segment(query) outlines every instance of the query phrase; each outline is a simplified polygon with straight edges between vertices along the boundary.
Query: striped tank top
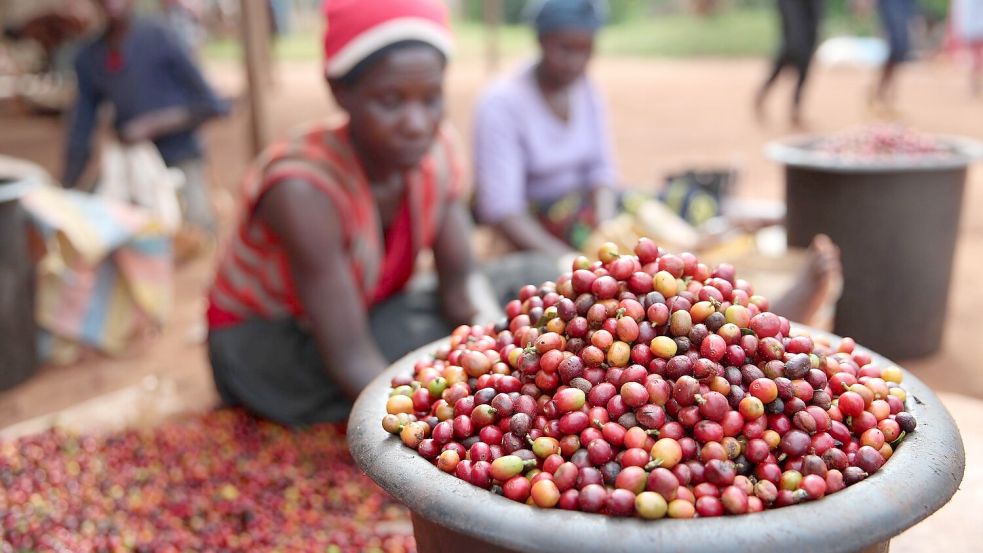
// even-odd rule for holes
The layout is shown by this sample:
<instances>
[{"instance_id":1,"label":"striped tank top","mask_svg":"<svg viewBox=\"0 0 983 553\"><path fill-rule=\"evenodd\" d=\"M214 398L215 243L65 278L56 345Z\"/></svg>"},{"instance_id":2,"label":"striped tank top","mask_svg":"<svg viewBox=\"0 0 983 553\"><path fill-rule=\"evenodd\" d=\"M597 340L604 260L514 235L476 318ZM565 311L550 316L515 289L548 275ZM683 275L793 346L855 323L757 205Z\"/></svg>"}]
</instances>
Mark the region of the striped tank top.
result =
<instances>
[{"instance_id":1,"label":"striped tank top","mask_svg":"<svg viewBox=\"0 0 983 553\"><path fill-rule=\"evenodd\" d=\"M294 284L286 251L275 234L253 215L260 199L273 187L288 180L304 180L328 196L342 217L344 250L359 293L367 309L401 290L412 275L412 268L418 253L433 244L446 206L461 195L462 171L448 128L440 130L433 146L417 168L404 174L406 191L396 219L385 234L372 191L350 142L347 123L339 126L317 126L267 148L250 168L241 190L241 217L220 258L215 279L209 294L208 323L212 329L232 325L253 317L272 319L288 317L304 318L305 314Z\"/></svg>"}]
</instances>

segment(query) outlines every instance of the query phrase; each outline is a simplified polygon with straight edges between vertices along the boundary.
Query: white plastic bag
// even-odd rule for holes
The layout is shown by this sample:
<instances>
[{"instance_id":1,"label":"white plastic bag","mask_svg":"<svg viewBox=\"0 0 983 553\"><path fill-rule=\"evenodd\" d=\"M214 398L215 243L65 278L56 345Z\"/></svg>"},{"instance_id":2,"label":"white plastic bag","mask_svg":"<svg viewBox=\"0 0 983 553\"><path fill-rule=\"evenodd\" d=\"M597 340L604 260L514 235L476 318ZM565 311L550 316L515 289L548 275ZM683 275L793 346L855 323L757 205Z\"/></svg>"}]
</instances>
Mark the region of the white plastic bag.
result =
<instances>
[{"instance_id":1,"label":"white plastic bag","mask_svg":"<svg viewBox=\"0 0 983 553\"><path fill-rule=\"evenodd\" d=\"M840 36L827 39L818 47L815 55L817 60L823 65L833 67L878 67L884 64L888 57L889 51L888 44L880 37L862 37Z\"/></svg>"},{"instance_id":2,"label":"white plastic bag","mask_svg":"<svg viewBox=\"0 0 983 553\"><path fill-rule=\"evenodd\" d=\"M168 168L154 145L148 142L139 143L134 145L123 145L117 142L110 142L103 147L101 166L102 171L96 194L105 197L139 206L149 211L161 224L166 231L172 234L180 228L182 219L177 190L184 184L184 177L180 170Z\"/></svg>"}]
</instances>

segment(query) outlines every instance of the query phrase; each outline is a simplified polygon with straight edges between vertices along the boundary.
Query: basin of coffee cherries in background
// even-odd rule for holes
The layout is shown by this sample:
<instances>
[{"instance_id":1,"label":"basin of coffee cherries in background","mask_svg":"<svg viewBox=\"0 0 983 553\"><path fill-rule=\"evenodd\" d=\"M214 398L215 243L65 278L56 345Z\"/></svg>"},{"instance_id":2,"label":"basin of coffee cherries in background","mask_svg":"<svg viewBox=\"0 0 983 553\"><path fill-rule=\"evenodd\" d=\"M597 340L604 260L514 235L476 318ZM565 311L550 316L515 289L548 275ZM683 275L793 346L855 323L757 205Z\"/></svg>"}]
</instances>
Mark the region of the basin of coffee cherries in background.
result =
<instances>
[{"instance_id":1,"label":"basin of coffee cherries in background","mask_svg":"<svg viewBox=\"0 0 983 553\"><path fill-rule=\"evenodd\" d=\"M959 154L952 146L934 136L917 132L901 125L893 124L882 124L853 128L818 139L810 149L821 157L829 159L839 159L858 163L903 160L942 160L955 157Z\"/></svg>"},{"instance_id":2,"label":"basin of coffee cherries in background","mask_svg":"<svg viewBox=\"0 0 983 553\"><path fill-rule=\"evenodd\" d=\"M595 262L581 256L556 282L524 286L506 308L507 320L495 326L459 326L444 346L415 362L413 373L394 377L382 426L440 470L506 498L537 506L651 519L736 515L816 500L862 481L881 467L917 423L906 410L902 371L896 366L873 366L871 356L847 337L835 343L793 328L789 321L768 311L768 303L726 263L710 269L691 254L671 255L643 237L630 255L621 255L613 244L604 244Z\"/></svg>"}]
</instances>

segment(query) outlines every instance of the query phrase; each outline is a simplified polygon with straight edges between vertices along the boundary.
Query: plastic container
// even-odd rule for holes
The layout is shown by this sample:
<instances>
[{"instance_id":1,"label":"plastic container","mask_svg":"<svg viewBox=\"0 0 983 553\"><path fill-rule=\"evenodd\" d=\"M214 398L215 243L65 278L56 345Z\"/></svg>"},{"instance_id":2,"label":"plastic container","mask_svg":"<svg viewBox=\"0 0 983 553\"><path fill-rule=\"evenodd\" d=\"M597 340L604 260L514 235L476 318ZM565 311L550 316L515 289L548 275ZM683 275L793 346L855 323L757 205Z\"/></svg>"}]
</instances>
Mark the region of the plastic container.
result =
<instances>
[{"instance_id":1,"label":"plastic container","mask_svg":"<svg viewBox=\"0 0 983 553\"><path fill-rule=\"evenodd\" d=\"M789 247L807 247L817 233L827 233L841 249L845 288L836 308L833 332L854 337L857 341L889 357L905 359L931 354L939 349L944 329L954 255L968 165L983 152L981 144L965 138L945 137L939 139L953 147L954 154L936 157L899 157L871 163L856 159L831 157L809 149L818 138L793 138L767 145L766 154L785 165L787 238Z\"/></svg>"},{"instance_id":2,"label":"plastic container","mask_svg":"<svg viewBox=\"0 0 983 553\"><path fill-rule=\"evenodd\" d=\"M35 374L39 366L36 344L36 327L34 313L34 269L28 253L26 230L26 217L17 200L18 194L13 193L15 185L0 181L0 241L0 353L0 390L9 389L26 380Z\"/></svg>"}]
</instances>

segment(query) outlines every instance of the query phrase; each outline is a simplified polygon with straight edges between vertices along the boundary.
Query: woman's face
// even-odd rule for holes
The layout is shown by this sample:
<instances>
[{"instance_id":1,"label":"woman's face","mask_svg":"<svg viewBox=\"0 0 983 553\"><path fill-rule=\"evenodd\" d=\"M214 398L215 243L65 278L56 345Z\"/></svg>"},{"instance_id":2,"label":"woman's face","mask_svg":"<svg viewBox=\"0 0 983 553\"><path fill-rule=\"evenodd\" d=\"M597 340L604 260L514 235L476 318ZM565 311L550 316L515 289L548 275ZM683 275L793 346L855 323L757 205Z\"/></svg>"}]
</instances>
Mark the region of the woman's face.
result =
<instances>
[{"instance_id":1,"label":"woman's face","mask_svg":"<svg viewBox=\"0 0 983 553\"><path fill-rule=\"evenodd\" d=\"M396 48L367 69L353 84L332 86L338 103L349 113L351 131L361 154L369 158L362 161L374 164L380 169L405 170L417 166L431 147L444 114L443 76L445 63L443 58L434 48L424 45Z\"/></svg>"},{"instance_id":2,"label":"woman's face","mask_svg":"<svg viewBox=\"0 0 983 553\"><path fill-rule=\"evenodd\" d=\"M594 33L586 30L560 29L548 33L539 37L542 55L541 66L544 75L557 86L568 86L578 79L584 74L594 48Z\"/></svg>"}]
</instances>

